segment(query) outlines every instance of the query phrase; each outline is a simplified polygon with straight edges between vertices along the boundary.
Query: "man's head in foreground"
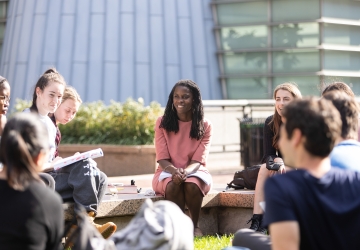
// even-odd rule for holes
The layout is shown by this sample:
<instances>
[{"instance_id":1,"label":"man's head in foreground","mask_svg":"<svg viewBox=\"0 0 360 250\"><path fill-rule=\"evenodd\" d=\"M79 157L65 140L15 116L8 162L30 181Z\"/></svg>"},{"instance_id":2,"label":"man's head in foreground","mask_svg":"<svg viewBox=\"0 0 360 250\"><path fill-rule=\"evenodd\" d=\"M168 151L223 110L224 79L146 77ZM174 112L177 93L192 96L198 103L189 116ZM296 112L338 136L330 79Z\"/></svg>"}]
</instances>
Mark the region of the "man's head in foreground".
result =
<instances>
[{"instance_id":1,"label":"man's head in foreground","mask_svg":"<svg viewBox=\"0 0 360 250\"><path fill-rule=\"evenodd\" d=\"M281 127L280 134L279 147L283 155L284 161L287 166L298 168L306 167L301 165L303 155L316 159L322 159L328 156L330 153L341 134L341 129L342 123L339 113L330 101L322 99L310 98L309 99L295 100L285 107L283 115L285 121Z\"/></svg>"}]
</instances>

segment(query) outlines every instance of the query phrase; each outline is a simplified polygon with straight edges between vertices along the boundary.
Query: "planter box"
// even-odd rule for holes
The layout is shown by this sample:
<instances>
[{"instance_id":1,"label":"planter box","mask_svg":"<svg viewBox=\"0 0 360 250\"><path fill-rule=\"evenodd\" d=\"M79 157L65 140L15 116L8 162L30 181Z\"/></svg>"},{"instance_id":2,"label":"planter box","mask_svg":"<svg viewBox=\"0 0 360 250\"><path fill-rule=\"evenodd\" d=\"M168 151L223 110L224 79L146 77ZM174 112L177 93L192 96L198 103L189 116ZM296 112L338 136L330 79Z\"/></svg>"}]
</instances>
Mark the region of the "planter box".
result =
<instances>
[{"instance_id":1,"label":"planter box","mask_svg":"<svg viewBox=\"0 0 360 250\"><path fill-rule=\"evenodd\" d=\"M108 177L117 176L137 175L146 174L154 174L157 165L156 162L155 145L130 146L97 144L92 145L88 144L64 144L59 146L59 155L64 158L72 155L77 152L83 152L98 148L103 149L104 156L99 158L94 159L97 163L99 169L105 173Z\"/></svg>"}]
</instances>

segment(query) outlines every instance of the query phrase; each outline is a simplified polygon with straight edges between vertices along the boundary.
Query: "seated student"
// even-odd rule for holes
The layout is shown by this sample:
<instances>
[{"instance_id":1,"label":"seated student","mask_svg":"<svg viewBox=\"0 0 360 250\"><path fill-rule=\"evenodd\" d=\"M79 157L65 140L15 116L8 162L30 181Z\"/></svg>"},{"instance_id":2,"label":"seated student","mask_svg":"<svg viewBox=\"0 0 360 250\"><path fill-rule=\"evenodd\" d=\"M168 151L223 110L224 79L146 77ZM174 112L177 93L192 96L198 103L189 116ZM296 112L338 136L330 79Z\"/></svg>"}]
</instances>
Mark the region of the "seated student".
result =
<instances>
[{"instance_id":1,"label":"seated student","mask_svg":"<svg viewBox=\"0 0 360 250\"><path fill-rule=\"evenodd\" d=\"M90 218L93 222L96 214L93 209L97 208L105 193L107 185L107 175L98 169L96 163L91 159L85 162L90 163L91 171L97 177L93 178L84 178L84 171L89 171L89 168L84 169L83 162L79 162L49 173L55 179L55 190L60 194L64 201L73 201L84 206L88 212ZM50 117L54 124L57 130L55 141L56 146L55 157L59 156L58 151L58 147L61 141L61 133L58 124L62 124L64 125L73 120L82 102L81 98L75 89L70 86L66 86L60 106L56 110ZM102 225L94 223L93 224L105 239L113 234L116 230L116 226L113 222L108 222Z\"/></svg>"},{"instance_id":2,"label":"seated student","mask_svg":"<svg viewBox=\"0 0 360 250\"><path fill-rule=\"evenodd\" d=\"M247 229L240 230L235 234L233 245L247 247L253 249L309 249L357 249L360 244L360 238L358 234L358 226L360 222L360 173L358 172L331 167L329 155L335 144L341 135L341 118L339 113L329 100L312 98L305 100L297 100L289 104L284 110L284 122L280 132L279 146L286 165L298 169L289 172L285 175L279 175L269 179L265 185L265 199L266 203L265 210L264 224L269 226L270 237L254 233ZM275 197L272 192L278 193Z\"/></svg>"},{"instance_id":3,"label":"seated student","mask_svg":"<svg viewBox=\"0 0 360 250\"><path fill-rule=\"evenodd\" d=\"M156 193L164 196L166 200L172 201L178 205L183 212L187 205L194 227L194 236L202 236L202 232L198 223L203 197L210 191L212 179L210 174L206 168L206 164L211 142L212 132L212 126L210 121L204 118L203 108L200 90L196 83L191 80L180 80L173 87L169 95L167 105L163 115L157 119L155 127L155 138L156 158L159 165L153 177L152 186ZM195 173L201 173L206 180L202 179L198 176L189 176ZM168 173L166 178L163 179L159 178L163 172Z\"/></svg>"},{"instance_id":4,"label":"seated student","mask_svg":"<svg viewBox=\"0 0 360 250\"><path fill-rule=\"evenodd\" d=\"M351 169L360 172L360 166L358 158L360 154L360 142L357 141L358 131L358 127L359 107L355 99L343 92L337 91L331 91L324 94L322 97L332 102L333 104L338 110L341 116L342 126L341 137L336 145L332 151L330 155L331 164L333 167L337 167L345 169Z\"/></svg>"},{"instance_id":5,"label":"seated student","mask_svg":"<svg viewBox=\"0 0 360 250\"><path fill-rule=\"evenodd\" d=\"M54 182L54 189L58 190L64 201L74 200L76 205L84 206L90 217L91 220L96 216L99 202L98 195L103 187L106 180L100 176L98 168L93 160L89 159L77 162L50 174L43 173L41 177L47 183ZM61 103L66 85L65 81L61 74L52 68L47 70L38 80L34 88L32 106L23 112L33 112L38 113L42 122L46 125L49 135L49 143L51 146L51 151L49 159L49 163L56 162L55 153L57 148L55 143L57 131L56 128L48 115L55 112L58 107ZM116 230L116 226L112 225L111 227L105 226L105 228L98 228L106 239Z\"/></svg>"},{"instance_id":6,"label":"seated student","mask_svg":"<svg viewBox=\"0 0 360 250\"><path fill-rule=\"evenodd\" d=\"M264 200L264 193L263 188L266 180L275 174L280 173L285 173L286 169L283 163L281 152L279 152L278 147L279 132L282 121L282 111L284 107L294 99L302 98L301 92L295 84L291 83L284 83L277 86L274 91L273 96L275 100L275 109L274 114L268 117L265 122L264 131L264 138L263 142L264 154L262 161L262 165L259 171L255 189L254 205L252 218L248 222L252 221L250 228L251 229L263 234L267 234L267 230L261 225L263 216L263 211L259 204ZM282 164L278 171L268 170L266 167L266 163L269 157L273 158L275 163Z\"/></svg>"},{"instance_id":7,"label":"seated student","mask_svg":"<svg viewBox=\"0 0 360 250\"><path fill-rule=\"evenodd\" d=\"M38 175L47 159L49 149L48 138L48 133L42 122L33 114L19 113L10 118L5 126L0 145L0 160L3 165L3 169L0 173L0 199L4 202L0 207L0 249L59 249L63 232L64 218L61 197L42 183Z\"/></svg>"}]
</instances>

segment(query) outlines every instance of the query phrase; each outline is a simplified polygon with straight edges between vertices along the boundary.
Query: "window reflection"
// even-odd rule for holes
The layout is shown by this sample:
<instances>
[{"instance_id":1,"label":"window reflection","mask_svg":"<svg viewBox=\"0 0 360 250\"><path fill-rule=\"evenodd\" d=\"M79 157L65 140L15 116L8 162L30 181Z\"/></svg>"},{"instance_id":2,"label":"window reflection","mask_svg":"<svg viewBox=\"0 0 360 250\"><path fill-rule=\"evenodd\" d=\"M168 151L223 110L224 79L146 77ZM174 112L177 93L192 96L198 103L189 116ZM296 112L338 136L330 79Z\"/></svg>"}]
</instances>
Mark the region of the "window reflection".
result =
<instances>
[{"instance_id":1,"label":"window reflection","mask_svg":"<svg viewBox=\"0 0 360 250\"><path fill-rule=\"evenodd\" d=\"M296 24L283 24L276 26L272 26L273 36L273 47L306 47L315 46L319 45L319 25L316 23L298 23Z\"/></svg>"},{"instance_id":2,"label":"window reflection","mask_svg":"<svg viewBox=\"0 0 360 250\"><path fill-rule=\"evenodd\" d=\"M221 36L222 46L224 50L234 50L248 48L258 48L267 47L267 30L266 26L248 26L244 27L221 28Z\"/></svg>"}]
</instances>

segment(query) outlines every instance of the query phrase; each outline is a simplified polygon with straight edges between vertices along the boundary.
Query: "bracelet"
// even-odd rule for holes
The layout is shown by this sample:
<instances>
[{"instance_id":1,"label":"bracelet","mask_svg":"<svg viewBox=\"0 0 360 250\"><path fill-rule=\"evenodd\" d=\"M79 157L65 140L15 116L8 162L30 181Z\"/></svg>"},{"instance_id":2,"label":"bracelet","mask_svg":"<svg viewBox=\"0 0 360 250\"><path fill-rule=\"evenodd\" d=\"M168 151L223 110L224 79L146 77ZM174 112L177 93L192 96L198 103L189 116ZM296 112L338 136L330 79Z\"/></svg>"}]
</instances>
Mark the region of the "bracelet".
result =
<instances>
[{"instance_id":1,"label":"bracelet","mask_svg":"<svg viewBox=\"0 0 360 250\"><path fill-rule=\"evenodd\" d=\"M169 165L167 166L162 170L165 172L166 172L166 169L171 166L173 165Z\"/></svg>"}]
</instances>

